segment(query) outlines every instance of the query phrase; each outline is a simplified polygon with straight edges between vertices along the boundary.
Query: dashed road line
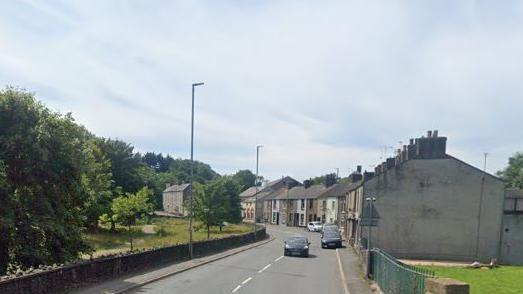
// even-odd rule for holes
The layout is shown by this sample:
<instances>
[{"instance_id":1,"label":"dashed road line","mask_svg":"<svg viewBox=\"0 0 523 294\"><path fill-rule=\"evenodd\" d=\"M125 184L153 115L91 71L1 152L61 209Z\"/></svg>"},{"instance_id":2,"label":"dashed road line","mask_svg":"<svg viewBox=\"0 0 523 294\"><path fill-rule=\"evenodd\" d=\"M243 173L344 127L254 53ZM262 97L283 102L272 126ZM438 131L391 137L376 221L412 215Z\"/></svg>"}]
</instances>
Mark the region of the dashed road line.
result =
<instances>
[{"instance_id":1,"label":"dashed road line","mask_svg":"<svg viewBox=\"0 0 523 294\"><path fill-rule=\"evenodd\" d=\"M266 265L265 267L258 271L258 273L261 273L271 266L271 264Z\"/></svg>"},{"instance_id":2,"label":"dashed road line","mask_svg":"<svg viewBox=\"0 0 523 294\"><path fill-rule=\"evenodd\" d=\"M243 285L250 281L252 278L253 277L250 277L248 278L241 283Z\"/></svg>"},{"instance_id":3,"label":"dashed road line","mask_svg":"<svg viewBox=\"0 0 523 294\"><path fill-rule=\"evenodd\" d=\"M276 262L282 259L284 256L281 256L277 258L273 261Z\"/></svg>"},{"instance_id":4,"label":"dashed road line","mask_svg":"<svg viewBox=\"0 0 523 294\"><path fill-rule=\"evenodd\" d=\"M232 293L234 293L238 291L241 287L241 285L238 285L233 291L232 289Z\"/></svg>"},{"instance_id":5,"label":"dashed road line","mask_svg":"<svg viewBox=\"0 0 523 294\"><path fill-rule=\"evenodd\" d=\"M249 281L253 279L253 277L249 277L243 281L240 285L236 286L237 287L232 290L232 293L235 293L242 288L242 286L249 282ZM270 263L258 271L258 273L262 273L263 272L271 266L272 264ZM285 256L280 256L273 261L276 262L282 259Z\"/></svg>"}]
</instances>

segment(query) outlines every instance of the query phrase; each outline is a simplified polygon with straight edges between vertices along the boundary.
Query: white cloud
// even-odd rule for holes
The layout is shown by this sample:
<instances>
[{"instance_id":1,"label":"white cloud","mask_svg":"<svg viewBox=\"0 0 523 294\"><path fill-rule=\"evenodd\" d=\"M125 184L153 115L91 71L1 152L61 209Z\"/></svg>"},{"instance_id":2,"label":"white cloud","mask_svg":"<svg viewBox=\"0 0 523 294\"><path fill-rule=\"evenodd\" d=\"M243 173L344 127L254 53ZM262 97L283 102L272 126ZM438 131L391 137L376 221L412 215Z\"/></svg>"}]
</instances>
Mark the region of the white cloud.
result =
<instances>
[{"instance_id":1,"label":"white cloud","mask_svg":"<svg viewBox=\"0 0 523 294\"><path fill-rule=\"evenodd\" d=\"M358 163L369 169L379 161L381 146L397 146L398 141L422 135L426 129L440 129L440 134L449 136L449 152L482 167L483 152L489 152L489 171L495 171L503 167L508 156L523 147L523 132L518 123L523 101L520 69L523 65L523 7L519 3L487 5L476 1L444 2L417 4L410 2L333 1L329 3L310 1L225 2L207 1L167 1L157 4L122 1L28 2L22 3L1 3L0 10L7 12L0 22L0 83L26 87L52 107L64 111L72 111L78 120L99 135L117 137L130 141L141 151L169 152L186 158L189 150L190 100L190 83L202 80L207 84L196 91L196 158L207 162L223 173L255 166L255 145L263 143L260 171L271 179L288 173L301 179L339 169L343 176Z\"/></svg>"}]
</instances>

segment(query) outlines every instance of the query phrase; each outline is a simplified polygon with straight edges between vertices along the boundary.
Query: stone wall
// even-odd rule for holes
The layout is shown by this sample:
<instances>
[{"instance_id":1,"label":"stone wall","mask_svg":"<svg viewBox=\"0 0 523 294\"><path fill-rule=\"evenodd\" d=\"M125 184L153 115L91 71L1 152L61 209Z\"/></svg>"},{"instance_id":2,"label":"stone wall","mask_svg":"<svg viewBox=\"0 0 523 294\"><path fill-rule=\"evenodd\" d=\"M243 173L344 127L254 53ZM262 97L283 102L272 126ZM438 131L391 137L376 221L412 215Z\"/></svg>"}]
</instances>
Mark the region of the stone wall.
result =
<instances>
[{"instance_id":1,"label":"stone wall","mask_svg":"<svg viewBox=\"0 0 523 294\"><path fill-rule=\"evenodd\" d=\"M523 214L504 214L503 219L503 224L500 262L504 264L523 265L523 251L522 247L523 241Z\"/></svg>"},{"instance_id":2,"label":"stone wall","mask_svg":"<svg viewBox=\"0 0 523 294\"><path fill-rule=\"evenodd\" d=\"M78 263L51 270L28 275L8 280L0 281L0 293L47 293L62 292L68 289L117 277L168 263L178 262L189 259L188 254L188 243L119 256L102 258ZM204 256L247 244L254 241L254 233L248 233L246 234L233 236L205 241L195 242L193 248L195 256ZM259 240L266 238L266 233L265 228L259 228L256 234L256 239Z\"/></svg>"}]
</instances>

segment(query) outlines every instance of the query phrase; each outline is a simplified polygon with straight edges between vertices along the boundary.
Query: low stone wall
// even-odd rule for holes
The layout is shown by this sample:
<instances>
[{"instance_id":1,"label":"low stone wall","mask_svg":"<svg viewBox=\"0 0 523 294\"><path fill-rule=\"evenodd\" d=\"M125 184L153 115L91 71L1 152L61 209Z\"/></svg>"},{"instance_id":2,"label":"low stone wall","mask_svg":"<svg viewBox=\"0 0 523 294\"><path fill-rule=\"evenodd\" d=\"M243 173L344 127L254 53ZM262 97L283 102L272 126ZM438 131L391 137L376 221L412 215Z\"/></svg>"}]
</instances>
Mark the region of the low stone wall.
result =
<instances>
[{"instance_id":1,"label":"low stone wall","mask_svg":"<svg viewBox=\"0 0 523 294\"><path fill-rule=\"evenodd\" d=\"M177 245L119 256L102 258L89 261L85 261L55 269L19 277L8 280L0 281L0 293L45 293L62 292L68 289L117 277L134 272L136 272L164 264L188 260L188 244ZM201 256L208 255L244 245L254 242L254 233L246 233L246 234L231 236L219 239L195 242L193 245L193 251L196 256ZM259 228L256 234L256 240L260 240L266 238L266 233L265 228Z\"/></svg>"},{"instance_id":2,"label":"low stone wall","mask_svg":"<svg viewBox=\"0 0 523 294\"><path fill-rule=\"evenodd\" d=\"M469 294L470 288L469 284L456 280L448 278L427 278L425 286L425 293L428 294Z\"/></svg>"}]
</instances>

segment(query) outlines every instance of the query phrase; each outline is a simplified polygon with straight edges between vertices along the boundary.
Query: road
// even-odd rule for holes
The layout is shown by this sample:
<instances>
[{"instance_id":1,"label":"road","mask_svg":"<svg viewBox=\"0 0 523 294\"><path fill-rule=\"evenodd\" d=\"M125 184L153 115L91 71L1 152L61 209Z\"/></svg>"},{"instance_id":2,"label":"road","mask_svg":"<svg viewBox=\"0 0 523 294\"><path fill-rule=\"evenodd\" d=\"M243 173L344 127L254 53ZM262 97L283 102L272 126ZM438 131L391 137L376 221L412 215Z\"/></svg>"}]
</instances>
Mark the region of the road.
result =
<instances>
[{"instance_id":1,"label":"road","mask_svg":"<svg viewBox=\"0 0 523 294\"><path fill-rule=\"evenodd\" d=\"M214 262L183 272L136 289L131 293L188 293L192 294L203 293L249 293L253 294L260 293L298 293L302 294L313 293L345 294L338 264L336 250L330 249L321 249L319 233L312 233L300 228L277 226L270 226L267 231L275 240L266 244ZM291 257L283 257L283 239L297 234L307 236L311 242L309 258Z\"/></svg>"}]
</instances>

